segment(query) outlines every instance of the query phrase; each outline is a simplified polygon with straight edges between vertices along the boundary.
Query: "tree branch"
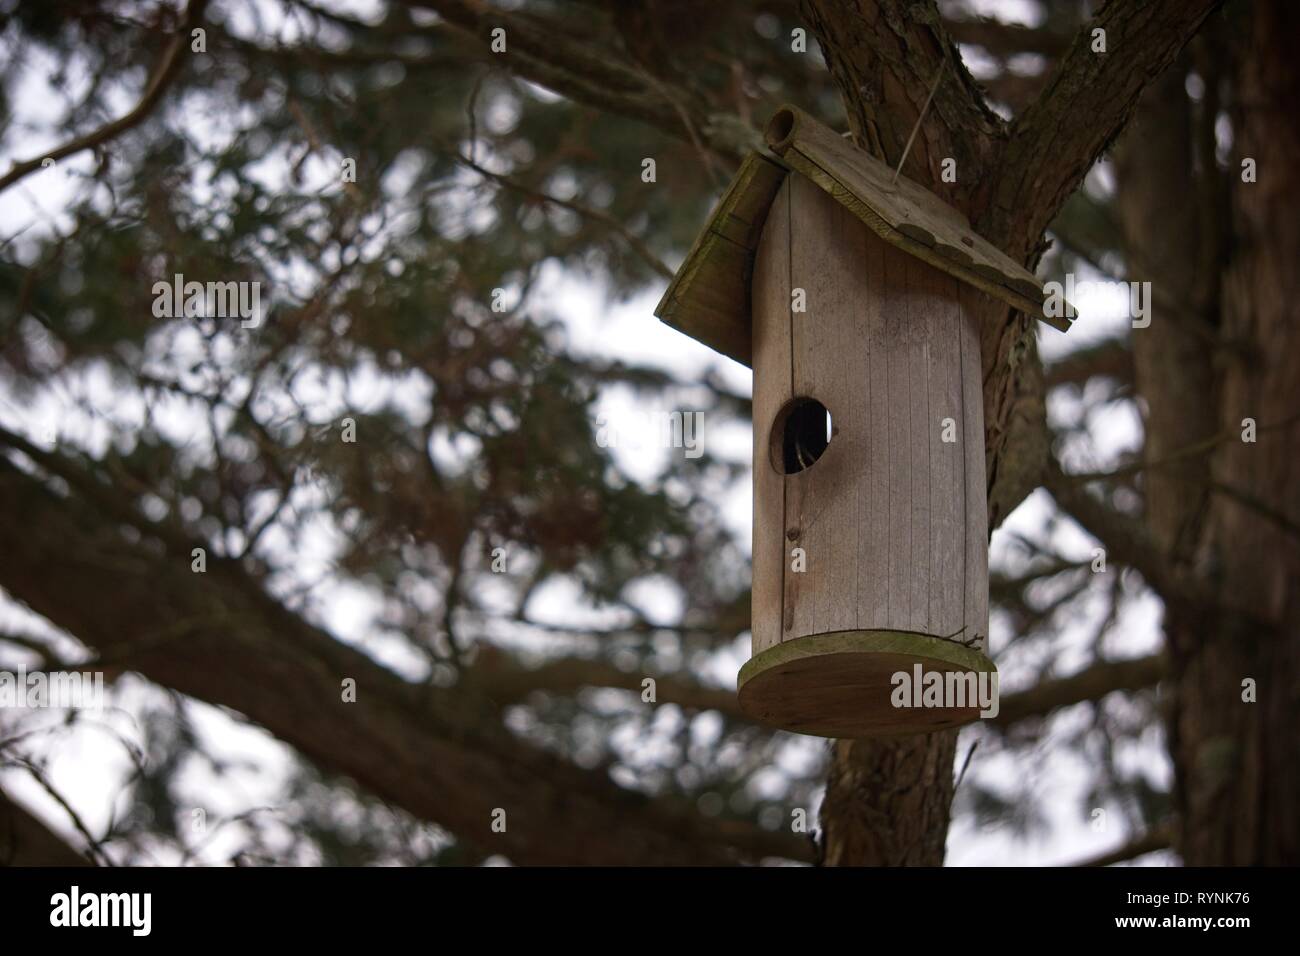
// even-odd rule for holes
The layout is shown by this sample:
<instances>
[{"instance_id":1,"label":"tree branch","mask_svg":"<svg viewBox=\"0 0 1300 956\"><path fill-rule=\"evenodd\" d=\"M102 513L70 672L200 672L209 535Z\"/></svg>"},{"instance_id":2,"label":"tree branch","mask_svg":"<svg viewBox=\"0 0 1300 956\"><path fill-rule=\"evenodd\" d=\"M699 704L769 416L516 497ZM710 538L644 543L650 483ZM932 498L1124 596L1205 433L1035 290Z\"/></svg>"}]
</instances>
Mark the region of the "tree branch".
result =
<instances>
[{"instance_id":1,"label":"tree branch","mask_svg":"<svg viewBox=\"0 0 1300 956\"><path fill-rule=\"evenodd\" d=\"M134 108L118 119L30 160L16 163L0 180L0 193L40 167L45 159L58 159L105 143L138 124L149 115L179 71L189 40L192 25L200 20L209 0L191 0L181 21L147 83L143 96Z\"/></svg>"},{"instance_id":2,"label":"tree branch","mask_svg":"<svg viewBox=\"0 0 1300 956\"><path fill-rule=\"evenodd\" d=\"M621 237L631 250L636 254L655 272L663 278L671 280L674 274L653 252L643 240L634 234L615 218L602 210L557 197L527 186L514 179L491 171L464 155L455 154L455 159L463 165L500 186L516 191L536 201L557 205L582 217L598 223Z\"/></svg>"},{"instance_id":3,"label":"tree branch","mask_svg":"<svg viewBox=\"0 0 1300 956\"><path fill-rule=\"evenodd\" d=\"M1163 655L1157 654L1146 657L1114 661L1101 661L1072 676L1045 681L1025 691L1001 696L998 716L988 719L988 723L1002 729L1028 718L1044 716L1056 709L1087 701L1095 701L1109 693L1120 690L1139 690L1155 685L1165 674L1167 664Z\"/></svg>"},{"instance_id":4,"label":"tree branch","mask_svg":"<svg viewBox=\"0 0 1300 956\"><path fill-rule=\"evenodd\" d=\"M1167 604L1177 605L1184 609L1200 609L1204 603L1200 594L1177 576L1163 553L1138 519L1116 511L1090 493L1083 485L1061 471L1054 458L1049 464L1044 485L1060 507L1090 534L1099 541L1114 560L1138 570L1146 581Z\"/></svg>"},{"instance_id":5,"label":"tree branch","mask_svg":"<svg viewBox=\"0 0 1300 956\"><path fill-rule=\"evenodd\" d=\"M71 867L85 867L93 865L84 855L47 827L45 823L0 790L0 866Z\"/></svg>"},{"instance_id":6,"label":"tree branch","mask_svg":"<svg viewBox=\"0 0 1300 956\"><path fill-rule=\"evenodd\" d=\"M602 772L585 770L512 735L501 725L499 709L471 688L440 689L408 682L279 605L236 562L209 556L206 574L191 573L189 552L144 531L143 540L129 541L119 533L119 520L75 497L57 497L39 480L0 458L0 563L0 581L16 598L101 652L101 663L117 663L189 696L239 711L327 770L351 776L362 786L420 818L438 822L467 843L524 864L723 864L769 857L809 860L811 848L793 833L770 832L740 820L723 825L670 798L653 799L618 787ZM493 832L493 812L499 808L507 812L506 832ZM355 680L356 701L341 701L342 681Z\"/></svg>"},{"instance_id":7,"label":"tree branch","mask_svg":"<svg viewBox=\"0 0 1300 956\"><path fill-rule=\"evenodd\" d=\"M1114 850L1074 863L1074 867L1102 867L1129 860L1155 851L1172 848L1173 842L1173 829L1166 825L1154 828L1145 834Z\"/></svg>"},{"instance_id":8,"label":"tree branch","mask_svg":"<svg viewBox=\"0 0 1300 956\"><path fill-rule=\"evenodd\" d=\"M639 674L622 670L603 660L569 657L549 661L537 667L526 667L515 661L507 652L494 648L484 648L474 666L467 671L465 678L500 706L522 702L533 692L572 694L585 688L619 688L637 694L642 692L641 682L648 677L655 681L656 703L671 703L691 711L714 710L736 721L749 722L740 711L734 691L706 686L692 679L672 674L652 673Z\"/></svg>"},{"instance_id":9,"label":"tree branch","mask_svg":"<svg viewBox=\"0 0 1300 956\"><path fill-rule=\"evenodd\" d=\"M1046 366L1044 370L1045 385L1049 388L1064 385L1083 385L1096 376L1109 378L1125 385L1132 385L1135 374L1132 350L1125 339L1116 338L1105 340L1074 352L1063 358Z\"/></svg>"},{"instance_id":10,"label":"tree branch","mask_svg":"<svg viewBox=\"0 0 1300 956\"><path fill-rule=\"evenodd\" d=\"M564 26L546 23L542 18L515 13L474 0L403 0L407 5L434 10L456 32L481 42L480 55L487 61L575 101L592 105L617 115L641 120L676 138L690 142L698 136L712 153L734 163L747 151L724 136L711 134L714 125L695 105L699 99L679 90L669 92L665 83L648 83L645 74L623 66L622 59L571 38ZM493 29L506 30L506 53L490 53Z\"/></svg>"},{"instance_id":11,"label":"tree branch","mask_svg":"<svg viewBox=\"0 0 1300 956\"><path fill-rule=\"evenodd\" d=\"M1108 0L1079 32L1047 81L1041 96L1016 120L1001 156L991 202L976 225L981 232L1021 262L1032 254L1044 230L1095 162L1128 122L1146 85L1170 65L1179 51L1223 0ZM1094 52L1094 30L1104 30L1106 53Z\"/></svg>"},{"instance_id":12,"label":"tree branch","mask_svg":"<svg viewBox=\"0 0 1300 956\"><path fill-rule=\"evenodd\" d=\"M970 194L1005 133L1005 122L990 110L943 26L934 0L904 4L891 0L801 0L800 11L815 33L843 101L850 128L858 145L892 166L896 166L942 61L949 63L903 173L940 193L960 208L968 211ZM944 184L939 177L940 161L947 157L955 158L961 171L957 183Z\"/></svg>"}]
</instances>

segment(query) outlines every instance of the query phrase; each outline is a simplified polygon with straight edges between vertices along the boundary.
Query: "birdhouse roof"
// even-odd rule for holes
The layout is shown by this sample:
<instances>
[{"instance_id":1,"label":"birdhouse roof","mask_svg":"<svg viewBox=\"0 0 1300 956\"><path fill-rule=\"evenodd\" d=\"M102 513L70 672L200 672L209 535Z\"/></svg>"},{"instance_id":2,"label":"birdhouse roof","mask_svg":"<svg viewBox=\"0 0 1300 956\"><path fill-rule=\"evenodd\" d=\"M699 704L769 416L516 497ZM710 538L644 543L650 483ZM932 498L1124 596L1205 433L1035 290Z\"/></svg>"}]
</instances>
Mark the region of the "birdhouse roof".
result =
<instances>
[{"instance_id":1,"label":"birdhouse roof","mask_svg":"<svg viewBox=\"0 0 1300 956\"><path fill-rule=\"evenodd\" d=\"M975 232L964 215L927 189L901 175L799 109L785 105L774 115L765 135L774 155L754 151L746 158L654 311L664 322L745 365L751 364L751 281L755 256L767 213L789 171L795 170L831 195L884 240L1021 311L1066 332L1071 320L1044 314L1042 283L1029 271Z\"/></svg>"}]
</instances>

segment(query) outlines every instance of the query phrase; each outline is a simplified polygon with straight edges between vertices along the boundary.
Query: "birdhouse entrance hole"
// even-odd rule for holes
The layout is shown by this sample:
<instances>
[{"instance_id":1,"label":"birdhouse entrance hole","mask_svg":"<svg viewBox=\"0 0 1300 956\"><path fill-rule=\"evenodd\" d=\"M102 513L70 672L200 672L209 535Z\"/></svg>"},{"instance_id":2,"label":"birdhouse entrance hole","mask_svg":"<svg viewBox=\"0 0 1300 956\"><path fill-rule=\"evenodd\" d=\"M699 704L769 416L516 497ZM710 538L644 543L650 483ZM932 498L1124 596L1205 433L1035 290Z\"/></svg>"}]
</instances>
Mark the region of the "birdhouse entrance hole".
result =
<instances>
[{"instance_id":1,"label":"birdhouse entrance hole","mask_svg":"<svg viewBox=\"0 0 1300 956\"><path fill-rule=\"evenodd\" d=\"M777 472L786 475L795 474L812 466L826 450L834 434L831 412L820 401L807 397L798 397L787 403L779 412L774 421L770 437L770 459Z\"/></svg>"},{"instance_id":2,"label":"birdhouse entrance hole","mask_svg":"<svg viewBox=\"0 0 1300 956\"><path fill-rule=\"evenodd\" d=\"M978 720L983 709L953 696L934 706L896 695L897 679L926 672L952 682L996 678L988 653L988 531L979 298L985 294L1065 331L1070 321L1044 311L1042 283L1031 271L977 234L963 213L794 106L775 113L764 136L771 153L754 151L746 158L655 312L670 325L754 370L752 655L737 677L742 712L767 725L801 733L846 738L925 733ZM825 401L837 409L834 430Z\"/></svg>"}]
</instances>

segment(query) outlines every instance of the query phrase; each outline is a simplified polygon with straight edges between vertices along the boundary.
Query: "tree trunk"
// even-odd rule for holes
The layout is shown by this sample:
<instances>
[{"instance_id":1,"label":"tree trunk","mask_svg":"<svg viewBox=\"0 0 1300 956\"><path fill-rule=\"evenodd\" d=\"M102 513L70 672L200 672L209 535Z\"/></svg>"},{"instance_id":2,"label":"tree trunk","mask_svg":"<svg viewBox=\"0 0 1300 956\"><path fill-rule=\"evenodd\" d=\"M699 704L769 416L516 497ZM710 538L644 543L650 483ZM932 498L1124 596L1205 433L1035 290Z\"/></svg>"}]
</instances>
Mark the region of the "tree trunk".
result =
<instances>
[{"instance_id":1,"label":"tree trunk","mask_svg":"<svg viewBox=\"0 0 1300 956\"><path fill-rule=\"evenodd\" d=\"M1236 37L1234 157L1227 174L1232 221L1223 214L1224 180L1213 159L1220 86L1220 36L1208 35L1199 42L1193 62L1206 87L1199 109L1194 109L1183 88L1186 69L1175 70L1151 87L1117 162L1119 205L1131 279L1151 280L1156 305L1150 326L1132 332L1136 382L1145 406L1145 520L1152 539L1164 554L1171 574L1212 601L1210 614L1167 599L1165 623L1172 677L1169 741L1177 779L1178 847L1187 865L1293 863L1300 859L1300 750L1293 730L1300 721L1300 551L1295 537L1300 511L1294 438L1300 381L1292 365L1300 340L1294 314L1295 264L1300 258L1300 191L1291 174L1291 160L1300 148L1300 125L1292 107L1300 90L1300 11L1281 0L1261 0L1229 12L1248 17ZM1213 453L1179 458L1176 468L1159 467L1170 456L1205 444ZM1255 159L1259 181L1242 183L1241 159ZM1245 417L1263 427L1254 443L1241 440ZM1247 679L1257 684L1257 703L1243 701Z\"/></svg>"},{"instance_id":2,"label":"tree trunk","mask_svg":"<svg viewBox=\"0 0 1300 956\"><path fill-rule=\"evenodd\" d=\"M1171 744L1178 775L1177 799L1181 822L1180 850L1187 865L1300 864L1300 625L1300 457L1296 453L1300 383L1294 361L1300 352L1300 325L1295 310L1300 291L1300 184L1294 174L1294 157L1300 154L1300 8L1288 0L1259 0L1238 12L1251 14L1238 43L1234 159L1228 172L1232 188L1232 250L1222 283L1222 334L1229 343L1239 342L1245 349L1221 349L1220 427L1228 438L1213 457L1212 491L1197 554L1223 609L1220 623L1172 620L1168 636L1177 685ZM1244 418L1253 418L1260 430L1254 443L1241 438ZM1258 182L1243 182L1241 162L1255 160ZM1257 702L1246 702L1243 681L1257 685Z\"/></svg>"},{"instance_id":3,"label":"tree trunk","mask_svg":"<svg viewBox=\"0 0 1300 956\"><path fill-rule=\"evenodd\" d=\"M835 740L822 810L822 865L938 866L943 863L954 785L952 773L957 730L891 740Z\"/></svg>"}]
</instances>

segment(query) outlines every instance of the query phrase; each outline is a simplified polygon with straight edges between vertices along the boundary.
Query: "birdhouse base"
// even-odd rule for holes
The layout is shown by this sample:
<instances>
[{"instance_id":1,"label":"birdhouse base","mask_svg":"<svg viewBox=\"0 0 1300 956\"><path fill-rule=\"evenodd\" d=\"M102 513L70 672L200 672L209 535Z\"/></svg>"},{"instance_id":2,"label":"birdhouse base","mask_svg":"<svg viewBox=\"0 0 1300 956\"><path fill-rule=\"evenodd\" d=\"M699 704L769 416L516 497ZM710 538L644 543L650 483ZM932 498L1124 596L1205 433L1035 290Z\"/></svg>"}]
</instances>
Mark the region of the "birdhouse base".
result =
<instances>
[{"instance_id":1,"label":"birdhouse base","mask_svg":"<svg viewBox=\"0 0 1300 956\"><path fill-rule=\"evenodd\" d=\"M797 733L836 738L874 737L929 733L978 720L982 708L978 694L968 693L981 684L997 698L996 665L980 650L937 637L908 632L880 630L855 630L817 634L785 641L758 653L741 668L738 680L739 708L748 716L764 724ZM943 676L943 694L922 694L921 688L938 684L932 673ZM965 693L960 697L951 693L959 684ZM943 706L957 700L967 706Z\"/></svg>"}]
</instances>

